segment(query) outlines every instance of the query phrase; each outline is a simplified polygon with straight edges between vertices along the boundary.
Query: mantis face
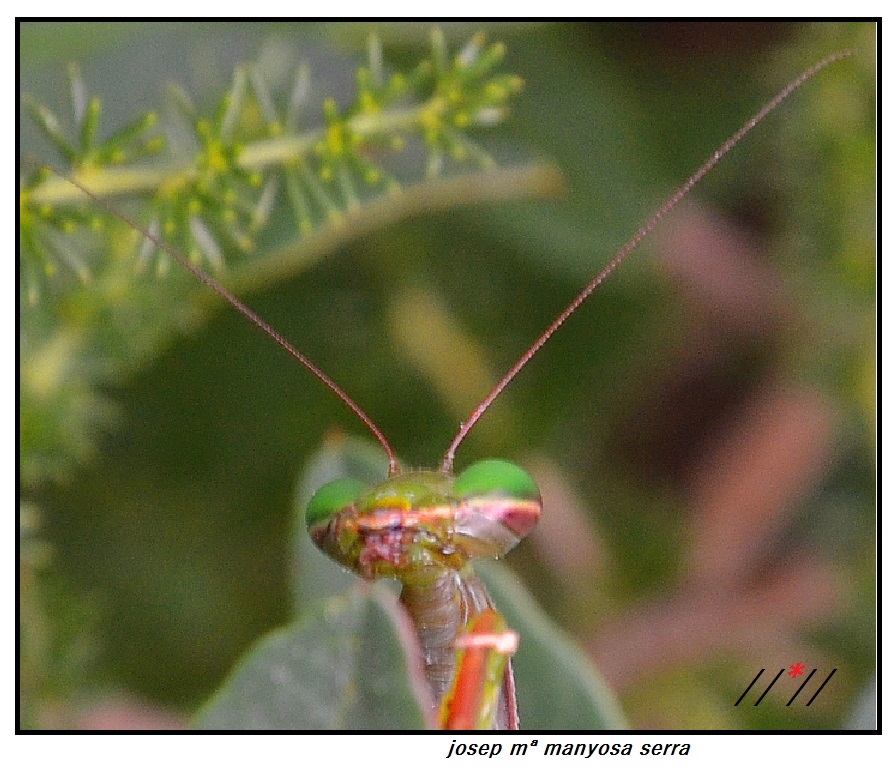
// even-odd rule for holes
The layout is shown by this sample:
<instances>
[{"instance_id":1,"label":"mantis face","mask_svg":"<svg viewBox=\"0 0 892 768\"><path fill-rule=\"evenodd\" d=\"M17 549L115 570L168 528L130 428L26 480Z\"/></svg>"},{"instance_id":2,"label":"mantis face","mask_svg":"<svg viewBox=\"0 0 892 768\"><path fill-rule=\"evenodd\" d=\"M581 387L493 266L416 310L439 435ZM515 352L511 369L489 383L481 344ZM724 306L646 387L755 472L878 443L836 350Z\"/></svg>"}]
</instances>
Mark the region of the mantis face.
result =
<instances>
[{"instance_id":1,"label":"mantis face","mask_svg":"<svg viewBox=\"0 0 892 768\"><path fill-rule=\"evenodd\" d=\"M402 579L409 574L444 568L460 570L470 558L499 558L513 548L536 524L541 514L541 500L538 488L532 478L519 467L506 461L491 459L475 463L457 477L433 470L402 473L370 488L352 479L337 480L324 485L311 499L307 511L307 528L315 544L332 558L365 578L393 577Z\"/></svg>"}]
</instances>

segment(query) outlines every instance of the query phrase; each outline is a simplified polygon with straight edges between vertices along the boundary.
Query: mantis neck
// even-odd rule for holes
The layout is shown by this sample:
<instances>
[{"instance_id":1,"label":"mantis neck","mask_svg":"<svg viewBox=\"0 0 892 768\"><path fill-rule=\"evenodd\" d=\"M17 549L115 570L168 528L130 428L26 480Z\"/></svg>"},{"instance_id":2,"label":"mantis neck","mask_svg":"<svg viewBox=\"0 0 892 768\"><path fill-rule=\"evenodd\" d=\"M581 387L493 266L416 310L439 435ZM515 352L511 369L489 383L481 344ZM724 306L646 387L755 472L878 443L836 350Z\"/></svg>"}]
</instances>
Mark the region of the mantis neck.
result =
<instances>
[{"instance_id":1,"label":"mantis neck","mask_svg":"<svg viewBox=\"0 0 892 768\"><path fill-rule=\"evenodd\" d=\"M484 584L474 573L469 564L460 570L445 567L435 569L427 568L417 577L403 580L400 599L412 618L421 644L427 680L438 704L450 687L456 672L456 654L454 643L457 634L474 617L485 610L494 607ZM499 730L507 727L507 704L502 695L495 726Z\"/></svg>"}]
</instances>

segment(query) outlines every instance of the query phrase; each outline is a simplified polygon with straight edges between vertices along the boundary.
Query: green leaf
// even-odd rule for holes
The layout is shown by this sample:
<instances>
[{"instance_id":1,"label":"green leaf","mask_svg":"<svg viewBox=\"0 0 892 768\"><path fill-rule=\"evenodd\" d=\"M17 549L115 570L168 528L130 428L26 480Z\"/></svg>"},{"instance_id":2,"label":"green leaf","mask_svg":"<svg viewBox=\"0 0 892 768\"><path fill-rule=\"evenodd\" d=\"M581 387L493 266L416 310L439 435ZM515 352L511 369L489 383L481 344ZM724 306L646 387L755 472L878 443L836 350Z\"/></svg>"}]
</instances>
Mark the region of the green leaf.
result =
<instances>
[{"instance_id":1,"label":"green leaf","mask_svg":"<svg viewBox=\"0 0 892 768\"><path fill-rule=\"evenodd\" d=\"M543 611L513 573L501 563L486 562L475 565L495 604L507 619L509 626L520 634L520 644L514 663L520 721L523 730L615 730L629 727L611 690L580 648Z\"/></svg>"},{"instance_id":2,"label":"green leaf","mask_svg":"<svg viewBox=\"0 0 892 768\"><path fill-rule=\"evenodd\" d=\"M359 585L343 597L325 603L322 610L264 638L251 650L196 719L196 727L207 730L238 730L419 729L431 727L432 709L412 631L395 597L380 586Z\"/></svg>"}]
</instances>

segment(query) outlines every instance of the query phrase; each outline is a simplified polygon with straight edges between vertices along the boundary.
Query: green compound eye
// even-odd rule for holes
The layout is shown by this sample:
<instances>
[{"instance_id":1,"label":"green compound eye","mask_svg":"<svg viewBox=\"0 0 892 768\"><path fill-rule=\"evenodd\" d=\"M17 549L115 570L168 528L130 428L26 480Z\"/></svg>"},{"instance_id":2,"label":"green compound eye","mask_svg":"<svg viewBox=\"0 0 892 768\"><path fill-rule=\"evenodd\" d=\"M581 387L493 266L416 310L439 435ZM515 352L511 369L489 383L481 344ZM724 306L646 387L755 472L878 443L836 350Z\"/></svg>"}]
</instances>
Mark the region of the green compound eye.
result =
<instances>
[{"instance_id":1,"label":"green compound eye","mask_svg":"<svg viewBox=\"0 0 892 768\"><path fill-rule=\"evenodd\" d=\"M320 524L325 524L339 512L358 498L368 487L361 481L349 478L343 478L325 484L315 493L308 504L306 512L306 524L308 529Z\"/></svg>"},{"instance_id":2,"label":"green compound eye","mask_svg":"<svg viewBox=\"0 0 892 768\"><path fill-rule=\"evenodd\" d=\"M530 475L518 466L508 461L497 459L487 459L475 463L470 466L455 479L454 493L461 498L496 496L507 496L514 499L536 501L540 501L540 493L537 485Z\"/></svg>"}]
</instances>

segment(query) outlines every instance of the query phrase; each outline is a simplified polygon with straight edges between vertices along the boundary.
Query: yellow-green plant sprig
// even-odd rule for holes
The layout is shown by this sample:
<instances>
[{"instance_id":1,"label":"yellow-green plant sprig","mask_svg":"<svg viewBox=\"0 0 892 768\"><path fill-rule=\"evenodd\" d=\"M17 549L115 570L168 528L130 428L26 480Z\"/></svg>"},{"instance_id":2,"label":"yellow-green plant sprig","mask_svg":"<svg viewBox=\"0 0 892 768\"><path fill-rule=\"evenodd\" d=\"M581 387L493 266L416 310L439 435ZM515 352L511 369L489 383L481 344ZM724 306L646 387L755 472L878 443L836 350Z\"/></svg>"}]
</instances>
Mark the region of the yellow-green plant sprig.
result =
<instances>
[{"instance_id":1,"label":"yellow-green plant sprig","mask_svg":"<svg viewBox=\"0 0 892 768\"><path fill-rule=\"evenodd\" d=\"M173 114L192 141L165 152L165 130L153 110L139 117L108 138L101 138L101 100L90 96L76 66L69 69L74 127L69 137L52 111L26 96L24 107L64 161L66 171L100 196L110 198L156 234L217 271L229 264L229 284L257 283L257 275L274 271L270 260L283 249L250 252L281 191L293 214L295 235L286 250L300 252L308 265L326 245L427 204L439 208L475 197L503 197L496 182L513 195L540 192L541 182L473 179L473 192L452 193L449 186L471 176L444 172L444 161L455 160L455 168L489 169L492 161L471 142L467 129L500 121L521 85L519 78L492 73L504 56L504 48L477 37L449 60L442 34L433 33L434 56L405 73L385 71L380 43L370 40L368 62L356 72L357 94L347 107L329 101L309 102L309 68L299 65L290 88L275 92L253 64L238 67L225 94L208 110L199 112L185 93L172 89ZM21 405L20 468L24 488L61 475L93 454L99 435L113 426L117 414L100 387L115 382L163 349L173 332L198 322L208 307L195 299L203 294L188 275L173 272L162 282L153 277L168 270L167 257L127 225L99 209L67 181L37 162L25 161L20 186ZM427 173L441 176L431 183L416 152L404 163L409 145L425 150ZM399 193L403 185L417 185L412 195Z\"/></svg>"},{"instance_id":2,"label":"yellow-green plant sprig","mask_svg":"<svg viewBox=\"0 0 892 768\"><path fill-rule=\"evenodd\" d=\"M221 267L226 253L251 251L254 237L266 221L284 177L298 234L306 233L323 223L339 222L342 214L371 198L399 191L401 183L387 165L413 140L425 149L427 177L442 175L447 161L486 169L494 163L467 133L472 127L494 125L504 119L510 99L523 87L519 77L492 72L505 57L503 44L487 44L479 34L450 59L442 32L432 33L433 55L408 74L384 72L380 45L375 37L369 41L368 65L357 69L355 100L344 109L328 98L322 103L323 126L301 130L296 126L298 79L307 77L305 67L297 71L289 103L280 106L258 68L246 64L236 69L231 86L207 117L197 113L186 93L173 89L173 102L191 130L195 148L147 166L144 159L159 152L164 142L157 133L154 112L145 115L102 143L97 140L101 106L98 97L88 98L77 69L70 70L72 99L79 140L65 137L54 114L31 98L25 101L31 117L68 163L74 177L102 196L150 196L143 218L155 230L194 258ZM76 212L84 202L82 194L64 180L38 171L25 178L21 192L23 255L32 262L28 274L52 276L66 260L46 229L68 233L88 222ZM101 230L101 215L90 213L89 224ZM28 296L33 301L40 291L29 287ZM90 271L76 270L82 278ZM167 264L159 255L160 269Z\"/></svg>"}]
</instances>

